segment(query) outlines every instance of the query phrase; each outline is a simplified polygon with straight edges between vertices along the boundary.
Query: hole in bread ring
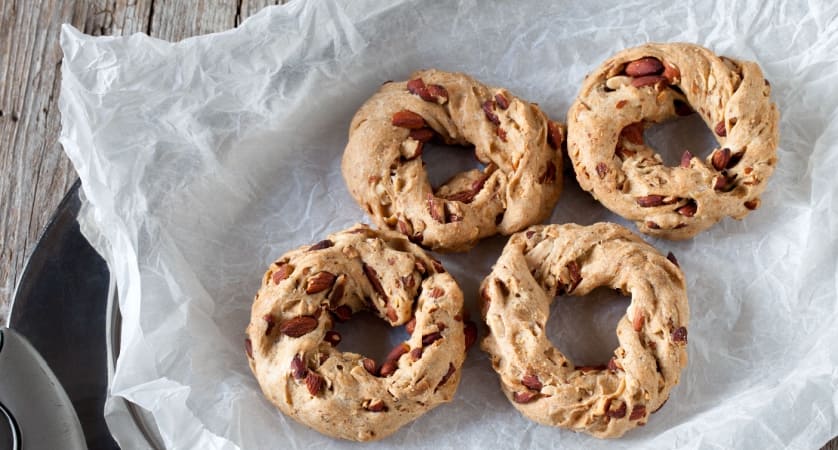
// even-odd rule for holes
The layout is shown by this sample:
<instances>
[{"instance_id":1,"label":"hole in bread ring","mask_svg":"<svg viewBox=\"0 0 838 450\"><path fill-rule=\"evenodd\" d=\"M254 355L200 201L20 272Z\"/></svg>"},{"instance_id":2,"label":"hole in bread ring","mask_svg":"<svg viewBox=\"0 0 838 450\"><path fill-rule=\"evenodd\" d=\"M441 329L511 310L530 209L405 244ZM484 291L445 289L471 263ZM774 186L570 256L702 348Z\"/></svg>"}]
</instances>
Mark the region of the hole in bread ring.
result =
<instances>
[{"instance_id":1,"label":"hole in bread ring","mask_svg":"<svg viewBox=\"0 0 838 450\"><path fill-rule=\"evenodd\" d=\"M694 44L648 44L622 51L606 61L588 76L568 115L568 152L581 187L590 192L608 209L636 223L640 232L670 239L690 238L725 217L744 218L752 209L745 204L752 205L760 197L775 167L779 116L776 106L766 94L770 90L757 63L717 56L707 49ZM698 115L713 135L718 145L704 160L692 156L697 149L690 149L679 165L667 166L658 152L644 140L644 130L655 124L693 112ZM651 196L678 200L650 205L637 200Z\"/></svg>"},{"instance_id":2,"label":"hole in bread ring","mask_svg":"<svg viewBox=\"0 0 838 450\"><path fill-rule=\"evenodd\" d=\"M498 233L507 235L544 220L549 216L560 194L562 183L562 164L561 145L564 139L564 129L560 124L550 121L538 106L516 97L504 89L488 87L463 74L429 70L414 73L408 81L387 83L358 110L351 124L349 138L342 160L342 172L351 194L366 210L379 227L399 231L425 247L441 251L466 251L481 239ZM426 144L436 142L451 146L474 146L475 159L484 167L457 173L437 188L431 184L422 157Z\"/></svg>"},{"instance_id":3,"label":"hole in bread ring","mask_svg":"<svg viewBox=\"0 0 838 450\"><path fill-rule=\"evenodd\" d=\"M401 234L390 231L375 231L361 224L350 229L333 234L326 240L288 252L271 265L253 304L246 345L249 364L267 398L284 413L326 435L360 441L384 438L437 405L451 400L459 383L460 369L464 361L469 324L464 320L462 292L451 275L435 260ZM349 321L358 311L370 311L394 327L403 325L410 330L408 338L394 347L386 357L378 361L365 355L340 351L342 336L334 327L336 322Z\"/></svg>"},{"instance_id":4,"label":"hole in bread ring","mask_svg":"<svg viewBox=\"0 0 838 450\"><path fill-rule=\"evenodd\" d=\"M481 285L482 311L489 331L481 346L490 356L504 391L512 404L526 417L543 424L568 428L603 438L619 437L627 431L646 422L648 415L667 399L687 362L686 344L689 313L684 277L674 260L663 256L637 236L617 224L598 223L587 227L574 224L535 226L510 238L493 270ZM577 366L550 342L546 327L552 303L557 295L585 296L598 286L614 289L631 297L628 308L618 323L616 332L619 345L608 362L600 366Z\"/></svg>"}]
</instances>

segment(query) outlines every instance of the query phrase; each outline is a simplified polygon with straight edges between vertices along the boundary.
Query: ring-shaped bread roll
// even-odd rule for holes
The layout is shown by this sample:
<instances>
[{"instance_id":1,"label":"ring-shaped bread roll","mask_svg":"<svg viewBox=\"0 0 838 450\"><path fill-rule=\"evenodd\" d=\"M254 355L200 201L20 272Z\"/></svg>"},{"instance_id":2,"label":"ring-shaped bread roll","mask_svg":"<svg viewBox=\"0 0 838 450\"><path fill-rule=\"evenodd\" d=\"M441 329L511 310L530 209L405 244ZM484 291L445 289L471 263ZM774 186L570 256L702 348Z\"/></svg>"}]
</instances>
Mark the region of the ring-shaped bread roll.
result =
<instances>
[{"instance_id":1,"label":"ring-shaped bread roll","mask_svg":"<svg viewBox=\"0 0 838 450\"><path fill-rule=\"evenodd\" d=\"M560 194L562 182L562 158L560 149L564 136L563 126L549 120L537 106L514 96L504 89L488 87L463 74L429 70L414 73L408 82L387 82L357 112L351 123L348 142L342 159L342 171L350 193L381 229L397 230L423 246L439 251L464 251L474 246L479 239L499 233L507 235L544 220L549 216ZM435 138L454 145L473 145L475 156L486 167L458 173L436 190L430 183L421 157L424 144Z\"/></svg>"},{"instance_id":2,"label":"ring-shaped bread roll","mask_svg":"<svg viewBox=\"0 0 838 450\"><path fill-rule=\"evenodd\" d=\"M667 399L687 362L687 338L688 306L684 278L674 259L663 256L637 236L620 226L607 222L585 227L574 224L535 226L512 236L490 274L481 284L482 310L489 331L481 346L490 356L504 392L515 407L528 418L543 424L568 428L602 438L618 437L647 420ZM546 329L551 304L557 295L568 294L583 296L599 286L606 286L631 296L631 303L617 326L618 347L608 364L600 367L579 367L565 357L549 340Z\"/></svg>"},{"instance_id":3,"label":"ring-shaped bread roll","mask_svg":"<svg viewBox=\"0 0 838 450\"><path fill-rule=\"evenodd\" d=\"M777 162L779 112L770 99L770 86L756 63L718 56L706 48L691 44L674 43L670 44L648 44L618 52L588 76L568 115L568 151L579 183L607 208L627 219L634 221L641 232L670 239L683 239L692 237L727 216L741 219L760 205L760 197ZM678 167L665 166L656 151L644 143L643 131L647 126L696 111L713 132L720 146L702 161L686 150Z\"/></svg>"},{"instance_id":4,"label":"ring-shaped bread roll","mask_svg":"<svg viewBox=\"0 0 838 450\"><path fill-rule=\"evenodd\" d=\"M350 229L330 235L327 240L289 252L271 265L254 300L245 346L250 366L267 398L285 414L326 435L351 440L364 441L381 439L440 404L451 400L458 385L468 339L474 341L476 329L472 324L464 325L462 292L451 275L435 260L401 234L389 231L375 231L361 224ZM335 322L349 320L353 313L369 308L393 326L407 324L409 339L395 347L381 365L357 353L341 352L336 348L342 337L332 329Z\"/></svg>"}]
</instances>

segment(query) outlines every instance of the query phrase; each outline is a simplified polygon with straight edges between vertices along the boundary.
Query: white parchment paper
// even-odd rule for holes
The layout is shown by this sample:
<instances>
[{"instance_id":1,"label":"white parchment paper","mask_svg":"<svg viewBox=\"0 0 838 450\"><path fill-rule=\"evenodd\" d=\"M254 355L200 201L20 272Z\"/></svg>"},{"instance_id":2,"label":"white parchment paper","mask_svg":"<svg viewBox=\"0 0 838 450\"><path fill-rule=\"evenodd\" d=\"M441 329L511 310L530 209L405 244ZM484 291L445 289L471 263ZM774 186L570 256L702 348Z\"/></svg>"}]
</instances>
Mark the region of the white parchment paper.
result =
<instances>
[{"instance_id":1,"label":"white parchment paper","mask_svg":"<svg viewBox=\"0 0 838 450\"><path fill-rule=\"evenodd\" d=\"M676 448L816 448L838 433L836 263L838 247L838 3L809 1L663 2L629 0L594 2L472 2L298 2L266 9L235 30L168 43L139 34L123 38L89 37L66 25L62 32L61 142L81 177L88 207L82 221L86 233L109 262L123 315L122 348L110 394L128 399L153 413L167 446L174 448L348 448L362 445L328 439L284 417L265 400L247 366L242 345L252 297L269 262L286 251L367 218L347 193L338 167L352 114L385 80L404 80L412 70L431 67L466 72L489 84L503 86L540 105L552 118L562 121L586 74L617 50L649 41L684 41L702 44L721 54L760 62L782 115L779 163L759 209L740 222L728 220L683 243L645 238L662 252L675 252L687 277L690 300L689 364L666 406L644 426L613 442L527 422L505 401L486 356L476 348L470 353L455 401L432 411L387 440L364 448ZM617 342L612 328L627 302L606 296L593 300L558 300L550 325L553 341L579 362L604 362ZM476 289L506 240L493 237L468 254L443 255L443 261L463 287L469 307L475 313ZM669 161L687 146L703 158L714 145L698 120L684 119L646 133ZM626 224L583 193L566 173L565 190L550 221L590 224L604 219ZM437 178L472 163L466 152L435 150L426 155Z\"/></svg>"}]
</instances>

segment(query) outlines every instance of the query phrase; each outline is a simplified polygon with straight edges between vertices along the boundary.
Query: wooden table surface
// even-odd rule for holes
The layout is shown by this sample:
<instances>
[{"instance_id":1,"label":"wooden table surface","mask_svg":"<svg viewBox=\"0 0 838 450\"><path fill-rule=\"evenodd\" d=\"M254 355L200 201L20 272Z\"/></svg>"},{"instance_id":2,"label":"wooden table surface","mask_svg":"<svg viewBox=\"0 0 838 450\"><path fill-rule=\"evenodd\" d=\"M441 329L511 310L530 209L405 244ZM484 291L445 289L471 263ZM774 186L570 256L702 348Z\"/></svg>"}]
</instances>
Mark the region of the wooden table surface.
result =
<instances>
[{"instance_id":1,"label":"wooden table surface","mask_svg":"<svg viewBox=\"0 0 838 450\"><path fill-rule=\"evenodd\" d=\"M57 104L60 84L61 54L59 43L60 24L68 23L90 35L127 35L139 32L170 41L177 41L191 36L226 30L237 26L245 19L267 5L280 4L286 1L254 0L0 0L0 210L0 325L5 324L8 307L25 264L50 216L78 176L58 143L60 120ZM823 449L838 450L838 439L834 439Z\"/></svg>"}]
</instances>

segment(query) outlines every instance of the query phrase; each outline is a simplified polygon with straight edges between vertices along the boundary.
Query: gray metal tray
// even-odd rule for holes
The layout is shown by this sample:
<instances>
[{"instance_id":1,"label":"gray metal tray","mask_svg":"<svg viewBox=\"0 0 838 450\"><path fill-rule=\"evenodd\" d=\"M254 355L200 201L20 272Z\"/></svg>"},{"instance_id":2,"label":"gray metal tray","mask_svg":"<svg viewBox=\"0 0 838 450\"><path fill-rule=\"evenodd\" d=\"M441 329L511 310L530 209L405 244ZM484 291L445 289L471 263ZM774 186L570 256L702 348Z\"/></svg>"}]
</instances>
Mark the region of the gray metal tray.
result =
<instances>
[{"instance_id":1,"label":"gray metal tray","mask_svg":"<svg viewBox=\"0 0 838 450\"><path fill-rule=\"evenodd\" d=\"M104 412L108 382L118 357L121 318L117 307L115 293L106 263L81 234L77 219L81 204L79 193L80 182L77 181L62 201L44 231L27 263L15 293L9 318L9 325L28 339L49 365L66 391L78 415L85 435L87 446L91 449L119 449L104 418ZM164 448L152 420L140 407L123 401L136 429L119 431L136 434L139 442L147 443L148 448Z\"/></svg>"}]
</instances>

